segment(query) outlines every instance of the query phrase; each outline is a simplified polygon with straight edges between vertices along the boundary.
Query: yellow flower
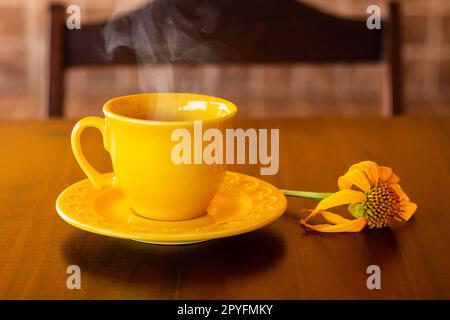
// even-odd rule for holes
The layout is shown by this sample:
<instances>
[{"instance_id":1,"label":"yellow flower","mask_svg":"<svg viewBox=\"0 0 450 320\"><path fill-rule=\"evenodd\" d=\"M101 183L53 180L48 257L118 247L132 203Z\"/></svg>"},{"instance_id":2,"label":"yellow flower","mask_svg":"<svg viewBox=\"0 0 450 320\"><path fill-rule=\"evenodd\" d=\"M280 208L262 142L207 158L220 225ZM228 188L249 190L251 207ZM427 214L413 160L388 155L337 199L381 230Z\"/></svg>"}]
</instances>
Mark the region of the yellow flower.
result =
<instances>
[{"instance_id":1,"label":"yellow flower","mask_svg":"<svg viewBox=\"0 0 450 320\"><path fill-rule=\"evenodd\" d=\"M307 218L300 220L300 223L311 229L322 232L359 232L367 225L370 229L375 228L382 228L390 225L395 221L408 221L417 209L417 205L409 201L408 197L402 190L398 183L400 179L393 173L391 168L379 166L373 161L364 161L350 167L347 173L339 178L338 183L340 191L334 193L319 202L315 209L313 209ZM349 205L348 210L357 219L346 219L336 214L326 211L327 209L342 205ZM309 219L316 215L320 215L330 224L321 224L313 225L308 223ZM362 191L351 189L354 187Z\"/></svg>"}]
</instances>

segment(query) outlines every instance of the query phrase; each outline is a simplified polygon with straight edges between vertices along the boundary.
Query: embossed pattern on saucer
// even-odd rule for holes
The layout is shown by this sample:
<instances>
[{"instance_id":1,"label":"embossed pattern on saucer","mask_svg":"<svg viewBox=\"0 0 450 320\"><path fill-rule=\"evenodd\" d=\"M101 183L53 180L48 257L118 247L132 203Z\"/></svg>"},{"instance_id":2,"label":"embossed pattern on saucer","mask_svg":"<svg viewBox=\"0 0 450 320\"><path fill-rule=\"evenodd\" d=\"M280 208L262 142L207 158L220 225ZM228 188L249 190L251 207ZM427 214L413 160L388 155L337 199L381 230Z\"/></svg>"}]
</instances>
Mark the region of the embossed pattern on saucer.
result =
<instances>
[{"instance_id":1,"label":"embossed pattern on saucer","mask_svg":"<svg viewBox=\"0 0 450 320\"><path fill-rule=\"evenodd\" d=\"M60 194L56 202L56 209L61 218L70 224L84 230L104 235L151 243L171 245L192 243L236 235L252 231L267 225L282 215L286 208L287 203L283 194L271 184L247 175L228 171L220 189L212 201L205 214L197 218L183 221L160 221L148 219L135 214L130 208L121 191L115 188L110 188L99 191L86 179L71 185Z\"/></svg>"}]
</instances>

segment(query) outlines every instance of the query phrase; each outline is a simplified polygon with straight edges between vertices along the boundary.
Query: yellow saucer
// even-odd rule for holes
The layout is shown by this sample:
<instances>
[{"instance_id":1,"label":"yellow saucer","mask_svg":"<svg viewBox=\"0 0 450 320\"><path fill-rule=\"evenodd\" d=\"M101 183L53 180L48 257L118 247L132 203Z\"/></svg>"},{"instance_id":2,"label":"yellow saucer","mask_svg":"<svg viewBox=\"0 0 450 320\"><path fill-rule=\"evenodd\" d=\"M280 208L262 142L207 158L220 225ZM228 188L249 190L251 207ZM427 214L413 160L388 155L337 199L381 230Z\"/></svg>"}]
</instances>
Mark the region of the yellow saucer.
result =
<instances>
[{"instance_id":1,"label":"yellow saucer","mask_svg":"<svg viewBox=\"0 0 450 320\"><path fill-rule=\"evenodd\" d=\"M285 197L277 188L266 182L247 175L228 171L221 187L208 208L205 214L195 219L180 221L161 221L148 219L135 214L129 206L121 191L115 188L110 188L99 191L86 179L71 185L58 196L56 203L56 209L61 218L70 224L81 229L95 233L115 237L156 244L174 245L191 243L232 236L252 231L262 227L272 222L284 213L287 203Z\"/></svg>"}]
</instances>

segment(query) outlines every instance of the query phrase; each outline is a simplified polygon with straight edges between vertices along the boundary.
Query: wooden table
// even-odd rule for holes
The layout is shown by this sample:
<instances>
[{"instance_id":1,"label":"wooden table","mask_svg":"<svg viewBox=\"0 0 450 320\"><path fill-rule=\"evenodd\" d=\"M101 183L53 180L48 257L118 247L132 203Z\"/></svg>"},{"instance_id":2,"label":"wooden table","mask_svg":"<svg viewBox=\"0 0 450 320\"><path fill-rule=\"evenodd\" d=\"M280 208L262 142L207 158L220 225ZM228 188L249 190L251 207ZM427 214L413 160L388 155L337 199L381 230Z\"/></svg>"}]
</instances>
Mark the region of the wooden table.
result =
<instances>
[{"instance_id":1,"label":"wooden table","mask_svg":"<svg viewBox=\"0 0 450 320\"><path fill-rule=\"evenodd\" d=\"M450 212L450 118L400 118L396 119L293 119L237 121L236 127L280 128L280 172L276 175L263 178L281 188L317 191L335 191L337 179L351 164L368 159L394 168L404 189L419 208L414 218L409 222L394 228L350 234L320 234L307 231L297 224L300 209L314 207L315 201L290 198L287 211L279 220L261 230L244 235L187 246L166 247L110 238L78 230L60 219L55 210L55 198L64 188L84 177L72 155L69 139L73 121L23 122L0 122L1 169L0 184L0 299L54 298L58 299L109 298L168 299L242 299L264 298L285 299L381 299L450 298L449 240ZM101 148L99 134L93 130L84 135L87 154L97 168L107 171L112 170L107 155ZM366 267L373 264L380 265L382 290L368 290ZM67 290L66 284L68 265L78 265L81 269L81 290ZM259 166L232 166L232 170L258 175Z\"/></svg>"}]
</instances>

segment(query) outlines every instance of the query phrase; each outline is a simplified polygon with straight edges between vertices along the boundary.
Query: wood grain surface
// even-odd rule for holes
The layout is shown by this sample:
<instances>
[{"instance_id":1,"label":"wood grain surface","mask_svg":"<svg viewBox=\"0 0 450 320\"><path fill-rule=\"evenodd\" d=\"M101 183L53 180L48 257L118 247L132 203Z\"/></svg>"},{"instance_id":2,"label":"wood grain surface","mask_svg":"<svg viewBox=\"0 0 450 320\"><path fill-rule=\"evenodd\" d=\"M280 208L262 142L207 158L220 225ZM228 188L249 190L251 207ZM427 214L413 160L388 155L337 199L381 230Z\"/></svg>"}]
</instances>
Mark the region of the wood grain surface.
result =
<instances>
[{"instance_id":1,"label":"wood grain surface","mask_svg":"<svg viewBox=\"0 0 450 320\"><path fill-rule=\"evenodd\" d=\"M277 175L261 177L281 188L317 191L336 191L337 178L353 163L369 159L393 168L400 177L402 187L419 208L411 222L388 229L365 231L355 234L320 234L304 230L297 222L301 209L314 207L315 201L288 198L288 209L280 219L261 230L239 236L192 245L167 247L105 237L76 229L60 219L55 210L55 199L64 188L84 177L73 156L70 147L70 132L74 123L70 121L22 122L0 122L0 129L0 281L0 299L227 299L387 299L450 299L449 243L450 209L450 118L338 119L311 119L241 120L236 122L236 127L280 128L280 170ZM111 171L111 165L108 156L101 146L100 135L92 129L84 135L86 155L101 171ZM381 267L381 290L368 290L366 268L373 263ZM67 290L66 285L68 265L78 265L81 269L81 290ZM259 176L259 166L230 166L231 170Z\"/></svg>"}]
</instances>

